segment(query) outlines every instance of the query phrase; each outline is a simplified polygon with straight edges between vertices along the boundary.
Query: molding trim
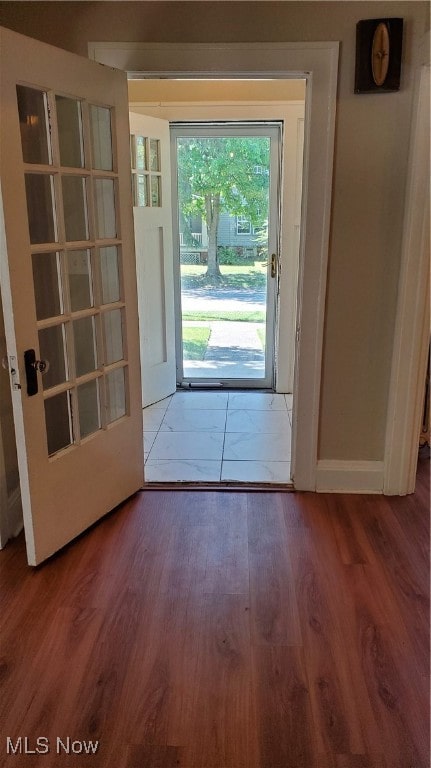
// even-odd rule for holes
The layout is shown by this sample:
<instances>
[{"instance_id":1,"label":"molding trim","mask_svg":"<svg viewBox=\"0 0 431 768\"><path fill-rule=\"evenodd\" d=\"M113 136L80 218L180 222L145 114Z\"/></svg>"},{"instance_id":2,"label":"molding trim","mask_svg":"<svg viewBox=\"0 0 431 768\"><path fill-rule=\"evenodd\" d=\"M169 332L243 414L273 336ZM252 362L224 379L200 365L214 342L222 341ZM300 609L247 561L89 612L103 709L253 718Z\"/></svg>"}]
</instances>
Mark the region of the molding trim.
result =
<instances>
[{"instance_id":1,"label":"molding trim","mask_svg":"<svg viewBox=\"0 0 431 768\"><path fill-rule=\"evenodd\" d=\"M355 493L360 494L368 493L377 494L383 493L383 485L384 463L381 461L350 461L328 460L318 460L316 480L316 491L323 492Z\"/></svg>"},{"instance_id":2,"label":"molding trim","mask_svg":"<svg viewBox=\"0 0 431 768\"><path fill-rule=\"evenodd\" d=\"M218 78L222 77L287 78L304 78L307 82L305 118L302 212L297 303L297 342L295 356L294 400L292 438L292 467L296 490L315 490L316 484L322 357L331 207L337 85L338 76L339 42L321 42L288 43L114 43L92 42L88 44L89 57L103 64L128 71L130 77L191 77Z\"/></svg>"},{"instance_id":3,"label":"molding trim","mask_svg":"<svg viewBox=\"0 0 431 768\"><path fill-rule=\"evenodd\" d=\"M398 301L387 417L385 453L384 492L389 495L401 495L414 492L416 477L421 417L423 410L426 365L430 336L429 283L430 215L429 207L430 195L429 167L430 95L430 64L421 67L417 70L411 135L409 165L404 220L404 232L398 294Z\"/></svg>"}]
</instances>

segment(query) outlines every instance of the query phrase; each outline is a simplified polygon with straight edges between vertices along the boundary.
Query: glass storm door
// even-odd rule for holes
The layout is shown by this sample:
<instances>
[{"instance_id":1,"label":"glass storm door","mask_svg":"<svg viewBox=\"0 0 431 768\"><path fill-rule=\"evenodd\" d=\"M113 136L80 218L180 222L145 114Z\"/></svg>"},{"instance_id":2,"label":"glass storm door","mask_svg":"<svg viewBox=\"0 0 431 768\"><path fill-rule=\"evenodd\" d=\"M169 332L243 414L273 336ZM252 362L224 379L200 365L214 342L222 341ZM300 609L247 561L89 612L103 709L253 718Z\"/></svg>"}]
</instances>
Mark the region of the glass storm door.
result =
<instances>
[{"instance_id":1,"label":"glass storm door","mask_svg":"<svg viewBox=\"0 0 431 768\"><path fill-rule=\"evenodd\" d=\"M272 388L274 383L275 305L278 286L278 256L279 124L175 125L172 130L172 147L177 199L177 252L179 297L177 303L179 314L177 325L177 379L181 385Z\"/></svg>"},{"instance_id":2,"label":"glass storm door","mask_svg":"<svg viewBox=\"0 0 431 768\"><path fill-rule=\"evenodd\" d=\"M143 481L142 424L128 122L126 75L6 30L2 30L1 127L1 176L3 207L1 281L28 558L30 565L41 562L138 489Z\"/></svg>"}]
</instances>

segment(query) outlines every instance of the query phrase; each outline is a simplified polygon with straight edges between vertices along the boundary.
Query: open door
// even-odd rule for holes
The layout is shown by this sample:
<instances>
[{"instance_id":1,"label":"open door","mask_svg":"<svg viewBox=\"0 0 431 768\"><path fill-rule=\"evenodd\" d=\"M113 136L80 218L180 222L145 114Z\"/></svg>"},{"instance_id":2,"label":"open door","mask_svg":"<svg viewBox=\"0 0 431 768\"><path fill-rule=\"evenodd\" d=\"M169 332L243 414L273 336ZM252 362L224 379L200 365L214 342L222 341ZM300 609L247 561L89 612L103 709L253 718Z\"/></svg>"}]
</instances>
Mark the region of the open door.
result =
<instances>
[{"instance_id":1,"label":"open door","mask_svg":"<svg viewBox=\"0 0 431 768\"><path fill-rule=\"evenodd\" d=\"M142 403L144 407L156 402L173 393L176 388L175 324L174 307L172 224L169 121L130 112L130 121L132 157L132 171L134 202L134 216L141 353Z\"/></svg>"},{"instance_id":2,"label":"open door","mask_svg":"<svg viewBox=\"0 0 431 768\"><path fill-rule=\"evenodd\" d=\"M3 29L1 33L1 193L1 283L28 558L34 566L54 553L140 487L143 480L143 453L138 324L131 191L127 88L126 74Z\"/></svg>"}]
</instances>

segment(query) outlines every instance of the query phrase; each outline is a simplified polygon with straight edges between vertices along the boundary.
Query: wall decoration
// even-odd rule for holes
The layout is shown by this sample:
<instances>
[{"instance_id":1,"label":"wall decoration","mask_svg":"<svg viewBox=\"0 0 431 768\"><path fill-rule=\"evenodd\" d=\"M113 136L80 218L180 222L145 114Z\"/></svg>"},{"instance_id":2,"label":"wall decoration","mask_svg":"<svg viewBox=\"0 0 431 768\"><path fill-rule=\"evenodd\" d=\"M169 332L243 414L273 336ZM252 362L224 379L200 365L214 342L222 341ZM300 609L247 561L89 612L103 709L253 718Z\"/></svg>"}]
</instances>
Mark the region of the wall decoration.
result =
<instances>
[{"instance_id":1,"label":"wall decoration","mask_svg":"<svg viewBox=\"0 0 431 768\"><path fill-rule=\"evenodd\" d=\"M369 93L395 91L399 90L400 84L403 26L403 18L384 18L382 19L372 19L359 21L356 26L356 46L355 93Z\"/></svg>"}]
</instances>

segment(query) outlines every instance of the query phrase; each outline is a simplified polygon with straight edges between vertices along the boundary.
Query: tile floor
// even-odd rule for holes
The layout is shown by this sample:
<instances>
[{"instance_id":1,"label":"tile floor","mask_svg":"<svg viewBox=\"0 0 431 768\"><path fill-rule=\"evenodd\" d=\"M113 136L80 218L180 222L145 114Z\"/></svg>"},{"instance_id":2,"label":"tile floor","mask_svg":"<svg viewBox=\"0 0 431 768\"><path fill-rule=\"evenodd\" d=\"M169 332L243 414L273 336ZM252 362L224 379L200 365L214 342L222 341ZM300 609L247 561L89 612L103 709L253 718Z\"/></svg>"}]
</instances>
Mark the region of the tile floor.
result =
<instances>
[{"instance_id":1,"label":"tile floor","mask_svg":"<svg viewBox=\"0 0 431 768\"><path fill-rule=\"evenodd\" d=\"M180 392L144 409L145 478L147 482L216 482L223 481L281 483L290 483L290 463L292 396L251 391L245 392Z\"/></svg>"}]
</instances>

